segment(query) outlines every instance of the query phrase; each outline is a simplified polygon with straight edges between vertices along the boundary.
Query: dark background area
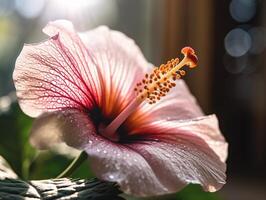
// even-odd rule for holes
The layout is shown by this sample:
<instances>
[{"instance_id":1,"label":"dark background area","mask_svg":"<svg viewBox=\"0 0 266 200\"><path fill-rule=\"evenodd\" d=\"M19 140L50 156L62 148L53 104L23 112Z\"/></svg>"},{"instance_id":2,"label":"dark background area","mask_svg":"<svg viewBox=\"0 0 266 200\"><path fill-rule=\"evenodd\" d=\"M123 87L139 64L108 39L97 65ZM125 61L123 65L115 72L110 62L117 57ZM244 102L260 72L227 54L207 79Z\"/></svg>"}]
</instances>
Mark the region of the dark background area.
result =
<instances>
[{"instance_id":1,"label":"dark background area","mask_svg":"<svg viewBox=\"0 0 266 200\"><path fill-rule=\"evenodd\" d=\"M217 42L222 40L223 34L236 27L240 27L244 30L249 31L255 28L261 28L261 32L262 36L258 36L258 38L253 37L254 46L252 50L240 57L234 58L230 57L230 62L237 66L230 66L234 69L231 73L225 68L215 68L214 76L218 79L213 88L214 94L214 102L213 106L218 113L221 113L221 126L225 128L225 132L234 133L234 134L227 135L229 141L234 145L230 148L234 161L240 165L240 169L235 165L230 166L235 173L240 172L245 173L249 171L248 175L255 172L260 177L265 177L266 174L264 170L266 166L266 152L265 143L266 139L265 112L265 90L265 50L263 49L259 50L260 47L256 47L262 44L265 45L265 1L259 1L256 7L257 11L254 17L246 23L239 23L231 19L229 14L222 16L221 9L217 9L217 17L218 23L224 24L222 32L216 28L215 33L217 36ZM221 51L223 44L219 42L215 45L217 45L218 52L215 56L216 60L215 65L217 65L220 56L223 52ZM223 60L227 59L228 55L224 55ZM225 5L216 5L220 8ZM226 89L222 83L225 83ZM225 19L227 23L223 23ZM222 94L218 92L220 90Z\"/></svg>"},{"instance_id":2,"label":"dark background area","mask_svg":"<svg viewBox=\"0 0 266 200\"><path fill-rule=\"evenodd\" d=\"M188 45L193 47L197 52L199 59L199 67L189 72L185 79L194 95L195 95L206 114L216 113L219 119L221 129L229 144L228 171L228 182L223 189L213 196L207 196L198 189L188 188L182 199L189 199L189 193L197 193L197 199L205 199L248 200L252 198L257 200L264 199L266 195L266 144L266 72L265 68L266 52L266 2L261 0L223 0L219 1L211 0L202 0L198 1L190 0L109 0L93 0L89 1L81 0L72 1L48 0L0 0L0 154L6 158L17 173L23 178L48 178L56 176L67 164L75 154L72 150L61 147L48 152L37 152L28 143L28 133L31 126L32 120L23 114L17 104L12 81L12 76L15 60L25 42L30 43L41 41L47 37L40 31L49 20L65 18L71 20L78 31L84 31L104 24L122 32L133 38L140 47L148 60L156 65L181 55L179 52L182 47ZM92 177L86 163L74 176L81 177Z\"/></svg>"}]
</instances>

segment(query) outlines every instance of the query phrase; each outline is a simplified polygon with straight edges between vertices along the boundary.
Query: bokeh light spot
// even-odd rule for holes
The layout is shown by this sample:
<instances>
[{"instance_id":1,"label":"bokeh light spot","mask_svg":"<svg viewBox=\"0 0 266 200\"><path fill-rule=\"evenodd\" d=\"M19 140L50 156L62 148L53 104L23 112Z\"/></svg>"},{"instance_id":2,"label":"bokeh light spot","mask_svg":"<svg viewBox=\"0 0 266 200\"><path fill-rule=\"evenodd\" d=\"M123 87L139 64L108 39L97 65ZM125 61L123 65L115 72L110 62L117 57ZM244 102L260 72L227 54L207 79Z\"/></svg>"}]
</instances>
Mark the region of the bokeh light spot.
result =
<instances>
[{"instance_id":1,"label":"bokeh light spot","mask_svg":"<svg viewBox=\"0 0 266 200\"><path fill-rule=\"evenodd\" d=\"M232 18L238 22L246 22L252 19L254 16L256 12L256 0L232 0L230 4L229 11L230 9L230 13L232 17Z\"/></svg>"},{"instance_id":2,"label":"bokeh light spot","mask_svg":"<svg viewBox=\"0 0 266 200\"><path fill-rule=\"evenodd\" d=\"M45 4L45 0L16 0L15 3L16 10L24 17L27 18L34 18L40 15L40 14L43 9Z\"/></svg>"},{"instance_id":3,"label":"bokeh light spot","mask_svg":"<svg viewBox=\"0 0 266 200\"><path fill-rule=\"evenodd\" d=\"M228 54L234 57L238 57L242 56L248 52L248 51L251 47L251 38L249 34L245 31L244 30L239 28L235 28L228 33L225 38L224 41L225 48Z\"/></svg>"}]
</instances>

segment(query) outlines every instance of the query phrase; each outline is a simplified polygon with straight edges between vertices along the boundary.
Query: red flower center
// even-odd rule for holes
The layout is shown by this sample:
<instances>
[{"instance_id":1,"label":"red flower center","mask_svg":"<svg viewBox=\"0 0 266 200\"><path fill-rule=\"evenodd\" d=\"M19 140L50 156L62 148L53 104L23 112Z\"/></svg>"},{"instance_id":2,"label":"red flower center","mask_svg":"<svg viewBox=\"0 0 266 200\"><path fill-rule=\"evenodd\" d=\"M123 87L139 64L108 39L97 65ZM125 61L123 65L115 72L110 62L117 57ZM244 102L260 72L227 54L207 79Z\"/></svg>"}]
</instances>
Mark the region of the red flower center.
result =
<instances>
[{"instance_id":1,"label":"red flower center","mask_svg":"<svg viewBox=\"0 0 266 200\"><path fill-rule=\"evenodd\" d=\"M170 60L166 64L162 64L160 67L156 67L151 74L145 74L145 78L140 82L136 84L136 88L134 89L137 93L137 97L107 126L105 127L102 125L99 126L99 132L105 137L113 141L119 141L119 136L116 132L117 130L128 117L144 100L148 100L148 104L153 104L157 102L169 92L171 88L175 87L176 84L173 82L178 79L179 79L186 74L182 68L185 66L192 68L196 67L197 63L197 57L193 49L189 47L184 47L181 51L184 57L180 63L178 58Z\"/></svg>"}]
</instances>

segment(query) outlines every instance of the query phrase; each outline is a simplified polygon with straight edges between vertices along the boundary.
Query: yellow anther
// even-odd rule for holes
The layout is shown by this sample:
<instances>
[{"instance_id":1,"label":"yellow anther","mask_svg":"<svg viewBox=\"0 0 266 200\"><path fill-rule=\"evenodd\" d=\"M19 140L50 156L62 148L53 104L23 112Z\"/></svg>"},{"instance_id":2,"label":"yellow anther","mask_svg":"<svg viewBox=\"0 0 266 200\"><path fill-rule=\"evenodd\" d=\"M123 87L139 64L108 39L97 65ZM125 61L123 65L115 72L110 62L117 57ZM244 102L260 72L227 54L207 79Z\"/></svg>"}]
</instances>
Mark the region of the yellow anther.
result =
<instances>
[{"instance_id":1,"label":"yellow anther","mask_svg":"<svg viewBox=\"0 0 266 200\"><path fill-rule=\"evenodd\" d=\"M184 57L180 63L178 58L172 59L165 64L161 64L159 67L155 67L153 71L150 75L146 74L145 73L145 77L142 81L142 83L137 83L137 87L135 88L135 92L137 88L138 93L137 100L140 102L148 98L150 104L154 104L158 100L159 100L169 92L171 88L175 87L177 85L173 82L178 79L179 79L187 73L182 69L185 66L189 66L189 68L194 68L197 64L197 57L193 49L189 47L184 47L181 51L184 56Z\"/></svg>"}]
</instances>

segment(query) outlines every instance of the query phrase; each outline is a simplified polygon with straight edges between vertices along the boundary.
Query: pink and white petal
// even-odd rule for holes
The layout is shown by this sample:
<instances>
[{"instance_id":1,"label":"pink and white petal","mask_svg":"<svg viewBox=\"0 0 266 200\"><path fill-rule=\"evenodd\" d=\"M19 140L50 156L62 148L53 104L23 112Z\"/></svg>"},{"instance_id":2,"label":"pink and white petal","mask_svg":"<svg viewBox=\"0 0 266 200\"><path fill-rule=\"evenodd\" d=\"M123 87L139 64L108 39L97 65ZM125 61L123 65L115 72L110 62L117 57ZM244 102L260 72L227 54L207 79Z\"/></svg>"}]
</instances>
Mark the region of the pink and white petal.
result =
<instances>
[{"instance_id":1,"label":"pink and white petal","mask_svg":"<svg viewBox=\"0 0 266 200\"><path fill-rule=\"evenodd\" d=\"M52 147L56 144L64 142L70 146L74 147L78 149L83 149L86 145L90 143L90 138L92 134L96 134L96 130L94 125L86 113L76 109L65 109L65 110L53 112L45 113L38 117L34 122L31 131L30 136L30 140L31 144L37 148L42 149L47 149Z\"/></svg>"},{"instance_id":2,"label":"pink and white petal","mask_svg":"<svg viewBox=\"0 0 266 200\"><path fill-rule=\"evenodd\" d=\"M227 158L228 152L228 144L222 134L219 128L218 120L216 116L217 115L210 115L208 116L207 116L196 118L192 120L187 120L182 122L177 126L180 131L183 132L188 132L202 138L209 146L219 157L221 161L225 162ZM174 127L176 126L173 121L172 123Z\"/></svg>"},{"instance_id":3,"label":"pink and white petal","mask_svg":"<svg viewBox=\"0 0 266 200\"><path fill-rule=\"evenodd\" d=\"M124 193L136 196L142 196L140 197L160 195L169 193L168 188L161 184L160 180L157 177L150 165L139 153L132 149L121 144L115 143L112 142L103 138L99 138L95 137L92 142L85 150L88 154L91 162L91 167L94 172L98 178L108 181L113 182L117 182L121 189ZM180 182L179 186L182 188L185 184Z\"/></svg>"},{"instance_id":4,"label":"pink and white petal","mask_svg":"<svg viewBox=\"0 0 266 200\"><path fill-rule=\"evenodd\" d=\"M174 134L166 137L162 137L158 140L140 142L133 144L121 144L112 142L102 137L96 133L95 128L87 114L75 109L60 112L50 113L45 116L38 118L33 127L32 134L35 138L33 141L42 142L47 133L52 130L54 134L59 135L59 139L66 142L69 145L76 148L85 150L88 154L91 161L92 168L98 178L108 181L117 182L125 193L132 194L136 196L151 196L172 193L182 189L187 183L198 183L203 185L206 190L213 191L219 188L224 182L225 177L224 172L225 165L221 162L217 156L200 137L183 134L174 139ZM153 138L158 138L155 134ZM50 140L46 138L48 144ZM39 139L35 140L38 135Z\"/></svg>"},{"instance_id":5,"label":"pink and white petal","mask_svg":"<svg viewBox=\"0 0 266 200\"><path fill-rule=\"evenodd\" d=\"M146 125L141 127L141 131L144 136L154 138L154 137L167 138L175 141L177 137L178 138L180 134L185 134L192 137L199 137L205 141L211 149L215 152L222 162L226 161L228 150L228 144L220 131L218 121L216 115L210 115L208 116L200 117L188 120L169 121L165 120L157 121ZM139 131L138 134L142 134Z\"/></svg>"},{"instance_id":6,"label":"pink and white petal","mask_svg":"<svg viewBox=\"0 0 266 200\"><path fill-rule=\"evenodd\" d=\"M97 65L99 68L103 79L105 83L103 86L103 96L101 104L104 115L110 118L117 116L136 96L134 89L136 83L142 79L146 72L152 71L152 66L146 61L139 48L132 39L129 38L121 32L110 30L105 25L84 33L79 33L82 40L86 45L89 51L93 51Z\"/></svg>"},{"instance_id":7,"label":"pink and white petal","mask_svg":"<svg viewBox=\"0 0 266 200\"><path fill-rule=\"evenodd\" d=\"M92 159L92 168L100 179L118 182L124 192L138 196L149 196L173 193L179 191L185 186L190 183L201 184L206 191L214 192L222 187L225 183L226 175L225 176L226 165L209 145L200 137L184 130L176 134L171 132L172 129L168 129L168 132L164 132L167 128L162 126L162 132L157 134L148 134L155 130L153 126L140 140L136 140L129 143L119 144L111 142L102 138L93 139L90 145L85 149ZM154 183L160 188L154 189ZM136 161L137 165L133 165Z\"/></svg>"},{"instance_id":8,"label":"pink and white petal","mask_svg":"<svg viewBox=\"0 0 266 200\"><path fill-rule=\"evenodd\" d=\"M169 190L174 191L179 189L178 184L174 181L189 183L195 183L203 185L204 190L213 192L221 188L225 184L226 174L225 176L226 166L225 162L227 155L227 151L228 145L220 132L217 119L215 115L205 116L189 120L169 121L165 120L157 121L142 127L143 132L142 137L148 141L147 143L139 143L131 144L129 145L144 157L153 169L162 184L166 186Z\"/></svg>"},{"instance_id":9,"label":"pink and white petal","mask_svg":"<svg viewBox=\"0 0 266 200\"><path fill-rule=\"evenodd\" d=\"M71 54L76 61L72 64L82 76L84 82L89 90L90 94L92 94L98 103L99 103L102 96L101 92L102 84L104 84L101 76L100 76L96 58L95 58L93 50L89 52L84 43L81 39L79 35L75 30L73 25L71 21L65 20L58 20L47 23L47 26L44 27L43 32L52 37L57 34L60 34L60 39L65 46L67 53L69 53L70 57L69 59L72 59Z\"/></svg>"},{"instance_id":10,"label":"pink and white petal","mask_svg":"<svg viewBox=\"0 0 266 200\"><path fill-rule=\"evenodd\" d=\"M190 92L186 84L183 80L176 80L176 87L171 90L168 94L155 104L149 104L145 102L139 107L137 111L133 113L126 122L126 126L133 132L137 132L142 129L142 126L146 126L157 121L164 120L172 121L196 118L196 117L203 116L203 112L197 103L195 98Z\"/></svg>"},{"instance_id":11,"label":"pink and white petal","mask_svg":"<svg viewBox=\"0 0 266 200\"><path fill-rule=\"evenodd\" d=\"M196 136L179 133L174 140L173 136L170 140L167 137L152 141L149 141L145 143L136 143L130 144L130 147L140 154L147 161L162 184L167 188L169 192L177 192L182 188L180 183L183 183L183 186L190 183L202 185L205 191L213 192L220 189L225 183L226 176L225 174L226 166L202 138Z\"/></svg>"},{"instance_id":12,"label":"pink and white petal","mask_svg":"<svg viewBox=\"0 0 266 200\"><path fill-rule=\"evenodd\" d=\"M133 150L121 144L111 142L96 133L94 126L88 117L87 114L75 109L67 110L59 112L47 113L36 119L32 129L31 138L31 143L38 147L45 148L52 146L56 142L64 141L70 146L84 150L88 153L92 168L98 178L108 181L117 182L123 191L129 194L133 194L139 196L147 196L167 193L168 190L160 183L153 171L145 159Z\"/></svg>"},{"instance_id":13,"label":"pink and white petal","mask_svg":"<svg viewBox=\"0 0 266 200\"><path fill-rule=\"evenodd\" d=\"M100 84L98 76L97 68L94 64L89 65L92 59L87 52L87 50L82 43L77 35L72 28L71 22L61 21L57 21L49 24L44 28L45 32L50 34L51 38L44 42L33 45L24 45L21 53L17 59L13 77L19 102L22 109L25 113L32 117L36 117L45 112L50 111L55 111L66 108L90 109L97 103L100 95Z\"/></svg>"}]
</instances>

